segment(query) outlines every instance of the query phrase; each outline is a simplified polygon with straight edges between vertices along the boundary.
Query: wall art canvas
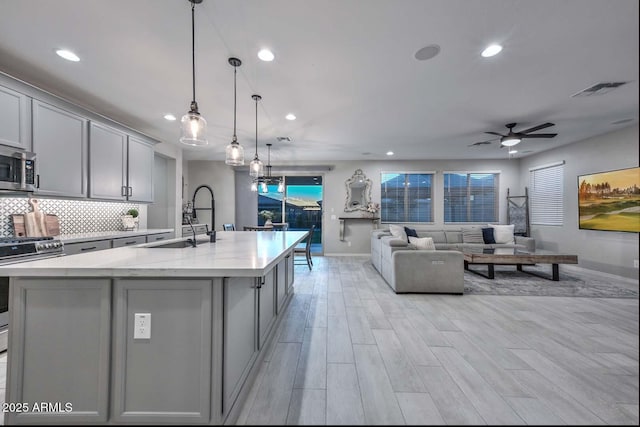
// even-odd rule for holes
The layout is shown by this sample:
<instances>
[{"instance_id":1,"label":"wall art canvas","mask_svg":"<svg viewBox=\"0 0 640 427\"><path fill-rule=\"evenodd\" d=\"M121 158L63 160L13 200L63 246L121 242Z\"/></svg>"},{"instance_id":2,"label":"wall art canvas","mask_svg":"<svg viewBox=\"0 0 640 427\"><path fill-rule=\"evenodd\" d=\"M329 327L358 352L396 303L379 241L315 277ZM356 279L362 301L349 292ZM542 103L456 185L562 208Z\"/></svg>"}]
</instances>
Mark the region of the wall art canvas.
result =
<instances>
[{"instance_id":1,"label":"wall art canvas","mask_svg":"<svg viewBox=\"0 0 640 427\"><path fill-rule=\"evenodd\" d=\"M579 229L631 232L640 232L640 167L623 169L578 176L579 224Z\"/></svg>"}]
</instances>

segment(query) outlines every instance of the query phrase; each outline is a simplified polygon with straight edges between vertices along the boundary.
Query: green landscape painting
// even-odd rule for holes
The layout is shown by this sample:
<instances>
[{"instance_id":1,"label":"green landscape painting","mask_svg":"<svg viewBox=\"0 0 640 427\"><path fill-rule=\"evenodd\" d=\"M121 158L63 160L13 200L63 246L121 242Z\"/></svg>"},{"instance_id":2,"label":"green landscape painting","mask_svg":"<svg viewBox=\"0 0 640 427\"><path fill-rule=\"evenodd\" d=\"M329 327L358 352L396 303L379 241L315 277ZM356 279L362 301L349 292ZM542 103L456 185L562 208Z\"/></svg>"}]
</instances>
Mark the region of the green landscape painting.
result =
<instances>
[{"instance_id":1,"label":"green landscape painting","mask_svg":"<svg viewBox=\"0 0 640 427\"><path fill-rule=\"evenodd\" d=\"M578 180L579 194L579 228L583 229L630 232L640 232L640 167L632 168L579 176Z\"/></svg>"}]
</instances>

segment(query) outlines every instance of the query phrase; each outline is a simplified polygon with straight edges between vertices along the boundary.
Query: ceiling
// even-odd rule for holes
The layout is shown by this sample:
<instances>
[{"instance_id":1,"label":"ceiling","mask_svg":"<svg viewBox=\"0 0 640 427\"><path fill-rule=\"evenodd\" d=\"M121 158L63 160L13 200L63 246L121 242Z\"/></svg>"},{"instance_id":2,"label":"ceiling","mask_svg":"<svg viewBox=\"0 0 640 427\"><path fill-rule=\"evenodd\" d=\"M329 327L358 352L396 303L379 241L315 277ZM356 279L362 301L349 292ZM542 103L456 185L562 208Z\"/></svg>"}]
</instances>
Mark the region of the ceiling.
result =
<instances>
[{"instance_id":1,"label":"ceiling","mask_svg":"<svg viewBox=\"0 0 640 427\"><path fill-rule=\"evenodd\" d=\"M524 139L515 157L532 154L638 123L638 0L333 0L317 1L285 0L206 0L196 7L196 100L209 125L209 147L200 149L185 148L186 159L222 160L233 131L233 67L226 62L231 55L244 61L238 72L238 136L248 162L255 151L255 105L250 95L257 93L263 97L258 113L259 155L266 161L266 143L273 143L271 163L343 160L387 159L386 151L395 151L394 159L488 159L509 157L496 139L489 145L470 147L473 143L493 138L484 131L506 132L505 123L517 122L516 131L550 121L557 125L541 131L559 133L554 139ZM169 111L179 118L188 111L191 96L191 6L187 0L120 0L98 1L57 0L0 0L0 69L167 143L179 144L179 121L169 122L162 118ZM578 92L599 82L630 82L604 95L571 97ZM414 59L415 51L433 43L442 47L439 55L425 62ZM75 64L61 59L53 52L60 47L75 51L82 59ZM479 54L490 42L505 46L496 57L484 58ZM261 47L269 47L277 58L272 62L262 62L255 56ZM284 119L290 111L298 117L294 122ZM291 137L291 142L277 142L279 136ZM624 124L611 123L632 118Z\"/></svg>"}]
</instances>

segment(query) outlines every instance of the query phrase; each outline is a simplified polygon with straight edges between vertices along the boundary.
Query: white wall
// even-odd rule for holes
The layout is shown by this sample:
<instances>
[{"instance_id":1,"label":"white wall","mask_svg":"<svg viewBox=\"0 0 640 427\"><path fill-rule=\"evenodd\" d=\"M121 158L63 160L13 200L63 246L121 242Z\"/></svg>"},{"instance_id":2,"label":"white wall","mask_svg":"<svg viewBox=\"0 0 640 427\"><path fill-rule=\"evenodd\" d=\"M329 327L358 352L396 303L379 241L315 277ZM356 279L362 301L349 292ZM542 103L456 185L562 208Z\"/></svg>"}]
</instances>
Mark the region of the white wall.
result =
<instances>
[{"instance_id":1,"label":"white wall","mask_svg":"<svg viewBox=\"0 0 640 427\"><path fill-rule=\"evenodd\" d=\"M579 230L578 225L578 190L577 176L586 174L638 166L639 151L638 144L639 137L638 124L624 129L564 146L525 158L521 160L520 179L523 188L529 185L529 168L564 160L564 213L563 226L532 226L532 236L536 238L536 244L542 248L578 254L579 265L585 268L637 279L639 270L633 268L633 261L639 259L638 240L638 233L632 233L586 230Z\"/></svg>"},{"instance_id":2,"label":"white wall","mask_svg":"<svg viewBox=\"0 0 640 427\"><path fill-rule=\"evenodd\" d=\"M163 212L157 214L167 217L168 227L174 229L176 237L181 237L181 224L182 216L181 195L183 157L183 153L181 148L173 144L165 143L161 143L154 146L156 156L162 156L167 160L165 196L159 198L164 199L164 207L160 206ZM154 209L154 205L152 204L147 207L145 211L150 211ZM148 217L157 213L145 212ZM154 198L159 196L155 193Z\"/></svg>"},{"instance_id":3,"label":"white wall","mask_svg":"<svg viewBox=\"0 0 640 427\"><path fill-rule=\"evenodd\" d=\"M214 193L215 201L215 230L221 231L223 223L235 223L235 176L233 168L225 164L224 161L188 161L188 177L185 192L185 200L192 200L195 189L201 185L207 185L211 187ZM196 207L210 207L211 203L211 195L206 189L202 189L198 193L196 200ZM211 226L211 216L209 211L197 211L198 223L207 223Z\"/></svg>"}]
</instances>

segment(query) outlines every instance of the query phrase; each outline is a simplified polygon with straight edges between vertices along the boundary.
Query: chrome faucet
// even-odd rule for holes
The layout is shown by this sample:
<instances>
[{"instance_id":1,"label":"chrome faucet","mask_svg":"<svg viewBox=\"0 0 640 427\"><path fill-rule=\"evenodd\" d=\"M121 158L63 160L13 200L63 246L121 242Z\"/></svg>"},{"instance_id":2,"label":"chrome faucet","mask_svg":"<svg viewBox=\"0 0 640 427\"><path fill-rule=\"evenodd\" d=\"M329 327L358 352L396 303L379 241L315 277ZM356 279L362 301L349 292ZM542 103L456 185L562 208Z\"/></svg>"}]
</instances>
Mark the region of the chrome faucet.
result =
<instances>
[{"instance_id":1,"label":"chrome faucet","mask_svg":"<svg viewBox=\"0 0 640 427\"><path fill-rule=\"evenodd\" d=\"M191 244L194 248L197 246L196 237L196 233L195 228L194 228L190 218L187 217L187 221L189 225L191 228L193 235L193 239L187 239L187 242Z\"/></svg>"}]
</instances>

